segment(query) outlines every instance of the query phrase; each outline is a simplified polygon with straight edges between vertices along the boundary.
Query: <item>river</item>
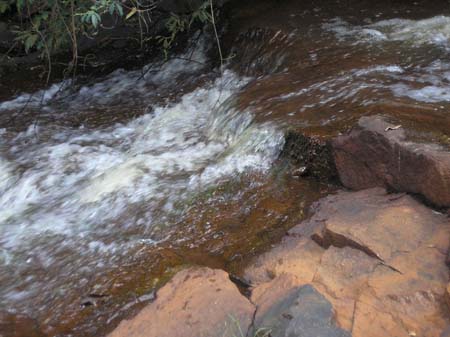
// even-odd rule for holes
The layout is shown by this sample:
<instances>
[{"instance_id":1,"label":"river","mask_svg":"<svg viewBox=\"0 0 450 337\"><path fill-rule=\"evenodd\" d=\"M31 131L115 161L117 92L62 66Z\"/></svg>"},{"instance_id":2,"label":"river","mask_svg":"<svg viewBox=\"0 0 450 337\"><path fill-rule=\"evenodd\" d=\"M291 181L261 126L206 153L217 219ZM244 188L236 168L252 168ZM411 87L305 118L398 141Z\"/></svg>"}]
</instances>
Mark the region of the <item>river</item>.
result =
<instances>
[{"instance_id":1,"label":"river","mask_svg":"<svg viewBox=\"0 0 450 337\"><path fill-rule=\"evenodd\" d=\"M266 249L306 216L312 202L337 188L329 182L293 177L286 161L280 158L287 129L326 139L351 127L361 115L382 114L413 129L417 138L450 146L450 4L443 1L428 7L425 2L388 4L359 1L336 2L330 7L325 0L304 4L263 1L254 9L250 3L238 6L231 21L232 57L223 69L212 69L206 53L214 41L201 38L182 55L166 63L156 62L134 71L118 70L94 83L80 85L65 81L34 93L25 93L0 103L0 305L6 324L35 324L40 333L51 336L101 336L123 317L151 300L155 289L183 264L200 264L224 268L239 275L240 268L252 256Z\"/></svg>"}]
</instances>

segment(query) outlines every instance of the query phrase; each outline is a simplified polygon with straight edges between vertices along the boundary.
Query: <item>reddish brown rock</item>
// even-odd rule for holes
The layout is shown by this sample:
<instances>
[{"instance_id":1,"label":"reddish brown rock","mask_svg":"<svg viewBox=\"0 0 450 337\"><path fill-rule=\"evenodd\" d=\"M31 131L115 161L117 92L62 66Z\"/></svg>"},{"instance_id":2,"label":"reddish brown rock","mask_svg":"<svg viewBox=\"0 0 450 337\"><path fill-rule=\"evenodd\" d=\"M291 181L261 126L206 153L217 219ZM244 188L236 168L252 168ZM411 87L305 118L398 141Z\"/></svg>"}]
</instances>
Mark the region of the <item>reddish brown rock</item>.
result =
<instances>
[{"instance_id":1,"label":"reddish brown rock","mask_svg":"<svg viewBox=\"0 0 450 337\"><path fill-rule=\"evenodd\" d=\"M348 247L342 248L330 247L324 254L316 275L314 279L314 283L318 283L324 286L331 295L336 298L357 298L362 291L367 288L369 276L380 263L380 262L361 251Z\"/></svg>"},{"instance_id":2,"label":"reddish brown rock","mask_svg":"<svg viewBox=\"0 0 450 337\"><path fill-rule=\"evenodd\" d=\"M299 287L304 284L294 275L286 273L283 273L271 281L261 284L252 290L251 301L256 305L255 326L262 326L262 323L265 317L272 315L271 311L275 310L285 299L293 296Z\"/></svg>"},{"instance_id":3,"label":"reddish brown rock","mask_svg":"<svg viewBox=\"0 0 450 337\"><path fill-rule=\"evenodd\" d=\"M421 257L422 261L407 256L403 257L410 263L410 270L404 274L397 272L386 266L380 265L369 279L368 289L358 298L355 310L354 331L359 331L353 336L377 337L376 330L368 334L363 328L373 323L363 314L358 311L365 310L372 311L374 315L383 315L375 319L385 332L385 336L397 336L414 333L419 336L439 337L444 328L449 324L449 317L444 301L445 284L448 278L448 274L442 264L443 260L433 252L429 256ZM397 323L391 327L391 320ZM432 261L433 258L439 258L436 262Z\"/></svg>"},{"instance_id":4,"label":"reddish brown rock","mask_svg":"<svg viewBox=\"0 0 450 337\"><path fill-rule=\"evenodd\" d=\"M363 251L368 255L379 259L385 262L391 261L395 256L404 252L411 252L426 244L433 245L443 254L447 252L449 223L448 218L424 206L408 195L398 194L388 194L382 189L376 188L357 192L341 192L323 199L316 205L316 215L311 219L292 229L289 233L307 233L315 240L325 247L332 245L338 247L349 246ZM320 221L316 220L320 216Z\"/></svg>"},{"instance_id":5,"label":"reddish brown rock","mask_svg":"<svg viewBox=\"0 0 450 337\"><path fill-rule=\"evenodd\" d=\"M254 285L269 281L278 276L284 273L288 273L297 277L300 284L306 284L311 282L315 274L324 250L324 249L308 238L301 238L293 236L283 238L282 242L269 252L259 257L245 272L245 279L249 282Z\"/></svg>"},{"instance_id":6,"label":"reddish brown rock","mask_svg":"<svg viewBox=\"0 0 450 337\"><path fill-rule=\"evenodd\" d=\"M382 307L374 307L373 305L362 302L357 302L355 309L354 325L352 332L354 337L358 336L371 337L381 337L379 336L388 337L404 337L421 336L413 331L409 331L401 324L403 323L399 321L389 313L384 311Z\"/></svg>"},{"instance_id":7,"label":"reddish brown rock","mask_svg":"<svg viewBox=\"0 0 450 337\"><path fill-rule=\"evenodd\" d=\"M261 317L273 311L302 284L309 283L333 305L337 324L345 330L351 331L354 337L385 337L416 336L439 337L450 321L446 304L447 286L449 275L445 262L450 236L449 218L422 205L410 196L402 194L387 194L383 189L376 188L357 192L340 192L322 199L314 207L314 216L289 231L290 236L282 242L291 242L289 251L278 246L259 259L260 267L268 265L267 270L275 270L270 281L262 281L253 291L252 300L261 311L257 316L257 322L263 321ZM305 246L313 244L304 236L311 236L327 250L317 250L316 266L299 263L307 257ZM283 252L289 255L289 267L278 270L276 261L283 258Z\"/></svg>"},{"instance_id":8,"label":"reddish brown rock","mask_svg":"<svg viewBox=\"0 0 450 337\"><path fill-rule=\"evenodd\" d=\"M377 259L370 257L355 249L330 247L324 255L313 283L327 298L334 306L338 323L343 327L351 330L354 337L360 336L368 337L385 336L389 337L408 336L414 333L418 336L430 336L438 337L445 326L449 323L447 310L443 309L442 301L448 276L448 272L444 264L443 255L433 248L423 247L412 252L398 255L391 261L398 266L403 266L404 273L394 270Z\"/></svg>"},{"instance_id":9,"label":"reddish brown rock","mask_svg":"<svg viewBox=\"0 0 450 337\"><path fill-rule=\"evenodd\" d=\"M313 283L327 298L333 305L336 311L336 318L341 327L350 330L352 329L355 304L356 299L366 290L370 276L380 262L361 251L348 247L342 248L330 247L323 256Z\"/></svg>"},{"instance_id":10,"label":"reddish brown rock","mask_svg":"<svg viewBox=\"0 0 450 337\"><path fill-rule=\"evenodd\" d=\"M263 327L269 329L274 337L290 335L349 337L401 337L418 336L439 337L450 323L449 310L447 306L449 272L445 263L450 239L450 223L447 217L424 206L408 195L386 193L381 187L355 192L340 192L322 199L314 205L314 216L291 230L280 244L258 258L243 274L252 285L251 302L241 295L225 272L206 268L193 268L180 272L158 292L157 299L134 318L124 322L112 333L111 337L228 336L240 336L239 328L245 334Z\"/></svg>"},{"instance_id":11,"label":"reddish brown rock","mask_svg":"<svg viewBox=\"0 0 450 337\"><path fill-rule=\"evenodd\" d=\"M437 145L416 143L408 140L404 128L398 128L379 117L373 116L361 118L357 127L352 130L349 135L340 136L332 141L336 166L341 180L345 187L357 190L378 186L400 191L420 194L436 205L450 208L450 151Z\"/></svg>"},{"instance_id":12,"label":"reddish brown rock","mask_svg":"<svg viewBox=\"0 0 450 337\"><path fill-rule=\"evenodd\" d=\"M109 336L114 337L189 337L240 336L238 329L246 332L250 326L255 309L253 305L239 292L235 285L231 282L227 273L223 271L206 268L190 268L177 273L172 280L158 291L156 300L143 309L138 315L130 320L123 321Z\"/></svg>"}]
</instances>

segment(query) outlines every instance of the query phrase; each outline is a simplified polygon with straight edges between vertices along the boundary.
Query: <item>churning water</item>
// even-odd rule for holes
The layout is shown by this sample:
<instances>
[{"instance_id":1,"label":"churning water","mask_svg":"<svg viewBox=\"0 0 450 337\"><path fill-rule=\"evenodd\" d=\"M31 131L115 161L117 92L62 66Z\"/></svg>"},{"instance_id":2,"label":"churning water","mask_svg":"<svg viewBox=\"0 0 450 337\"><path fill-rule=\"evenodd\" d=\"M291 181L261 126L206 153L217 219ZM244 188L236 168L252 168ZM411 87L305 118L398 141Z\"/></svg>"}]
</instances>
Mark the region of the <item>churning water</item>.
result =
<instances>
[{"instance_id":1,"label":"churning water","mask_svg":"<svg viewBox=\"0 0 450 337\"><path fill-rule=\"evenodd\" d=\"M44 299L74 286L71 282L84 282L82 275L88 275L99 269L113 266L124 259L133 247L144 244L152 245L165 239L165 228L171 226L171 220L183 212L183 200L189 199L224 179L250 171L267 171L276 157L283 143L282 134L272 124L257 125L252 123L252 115L248 112L238 112L233 109L233 96L248 80L226 70L221 76L182 96L178 102L152 106L152 111L127 123L96 129L55 127L50 125L30 125L27 130L17 133L1 129L0 171L0 305L5 308L13 308L38 296ZM50 101L59 95L63 104L78 109L94 104L107 104L119 95L139 95L139 100L144 103L149 94L144 83L164 83L184 72L198 71L196 63L176 61L167 65L144 81L136 82L141 73L118 71L101 83L81 88L78 93L67 96L67 91L58 85L32 96L24 95L0 105L1 113L20 108L28 101L28 108L55 111L55 103Z\"/></svg>"},{"instance_id":2,"label":"churning water","mask_svg":"<svg viewBox=\"0 0 450 337\"><path fill-rule=\"evenodd\" d=\"M0 122L6 117L17 120L0 130L0 307L17 312L24 312L34 317L49 317L44 312L66 309L60 300L93 284L93 275L102 271L118 269L132 258L137 248L157 246L172 239L175 230L181 238L185 230L178 222L193 200L216 186L238 180L241 175L256 173L266 176L279 154L284 142L282 127L288 125L327 135L343 131L340 120L351 125L363 114L380 113L409 120L421 125L423 119L448 136L450 100L450 62L446 61L450 48L450 17L438 16L421 20L391 19L352 24L341 18L330 18L315 9L289 17L288 31L275 30L266 40L253 36L247 45L261 44L259 51L247 61L250 66L264 71L250 78L227 69L219 75L204 66L207 61L202 48L164 64L153 64L136 71L115 71L98 83L74 89L68 81L33 94L25 94L0 104ZM311 18L312 12L318 19L308 26L303 18ZM102 116L102 122L87 123L92 116ZM128 117L114 122L117 114ZM243 206L242 213L251 212Z\"/></svg>"}]
</instances>

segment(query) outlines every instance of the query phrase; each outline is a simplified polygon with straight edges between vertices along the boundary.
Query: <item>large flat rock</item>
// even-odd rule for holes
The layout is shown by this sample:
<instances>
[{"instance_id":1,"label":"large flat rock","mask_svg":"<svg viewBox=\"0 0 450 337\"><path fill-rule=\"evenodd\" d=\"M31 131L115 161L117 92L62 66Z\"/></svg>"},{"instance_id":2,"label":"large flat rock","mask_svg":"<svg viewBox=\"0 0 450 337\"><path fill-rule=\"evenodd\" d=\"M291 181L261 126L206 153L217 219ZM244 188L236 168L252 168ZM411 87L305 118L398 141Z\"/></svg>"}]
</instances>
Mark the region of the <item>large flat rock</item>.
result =
<instances>
[{"instance_id":1,"label":"large flat rock","mask_svg":"<svg viewBox=\"0 0 450 337\"><path fill-rule=\"evenodd\" d=\"M379 263L376 259L370 257L363 252L349 247L342 248L330 247L324 254L314 280L315 285L328 299L333 305L336 310L336 319L340 326L351 331L353 324L355 307L358 296L367 289L368 282L371 274Z\"/></svg>"},{"instance_id":2,"label":"large flat rock","mask_svg":"<svg viewBox=\"0 0 450 337\"><path fill-rule=\"evenodd\" d=\"M296 276L301 283L305 284L311 282L315 274L322 255L324 251L324 249L308 238L301 238L293 236L287 236L274 248L269 252L260 256L245 272L244 277L251 284L256 285L261 283L270 281L277 276L287 272Z\"/></svg>"},{"instance_id":3,"label":"large flat rock","mask_svg":"<svg viewBox=\"0 0 450 337\"><path fill-rule=\"evenodd\" d=\"M449 316L447 287L449 274L445 261L450 239L450 223L447 217L424 206L408 195L402 194L388 194L381 187L355 192L340 192L322 199L314 205L314 216L292 229L280 245L262 256L247 271L246 275L256 280L251 299L256 306L255 327L270 323L278 327L277 313L286 298L292 298L301 285L310 284L333 306L336 324L356 337L384 337L417 336L438 337L450 323ZM269 281L257 276L265 270L269 270L272 276ZM277 261L283 261L283 250L289 258L289 262L284 269ZM305 247L314 247L315 255ZM311 264L304 263L313 256ZM313 240L321 246L314 245Z\"/></svg>"},{"instance_id":4,"label":"large flat rock","mask_svg":"<svg viewBox=\"0 0 450 337\"><path fill-rule=\"evenodd\" d=\"M334 139L332 143L336 165L340 179L346 187L357 190L378 186L393 189L397 191L421 194L432 203L439 206L450 207L450 151L438 145L421 143L410 139L404 129L387 122L380 116L361 117L357 126L347 135L343 135Z\"/></svg>"},{"instance_id":5,"label":"large flat rock","mask_svg":"<svg viewBox=\"0 0 450 337\"><path fill-rule=\"evenodd\" d=\"M115 337L207 337L240 336L240 330L246 332L249 328L254 314L255 308L238 290L236 286L231 282L227 273L221 270L215 270L207 268L189 268L176 274L173 279L158 291L156 300L143 309L136 317L122 322L109 336Z\"/></svg>"},{"instance_id":6,"label":"large flat rock","mask_svg":"<svg viewBox=\"0 0 450 337\"><path fill-rule=\"evenodd\" d=\"M319 200L313 207L314 215L292 229L280 243L254 261L243 274L251 286L251 299L244 297L230 280L228 274L223 271L206 268L190 268L177 273L171 281L158 291L156 300L143 309L137 316L121 324L109 337L170 337L215 337L250 336L259 331L262 336L283 337L407 337L415 336L442 337L450 324L448 287L449 275L446 258L450 240L450 223L448 217L424 206L407 194L389 194L380 187L354 192L342 191Z\"/></svg>"},{"instance_id":7,"label":"large flat rock","mask_svg":"<svg viewBox=\"0 0 450 337\"><path fill-rule=\"evenodd\" d=\"M443 238L448 237L448 218L424 206L408 195L400 194L387 194L381 187L357 192L340 192L335 195L327 197L320 201L316 214L321 218L320 225L316 219L311 219L313 225L305 223L305 228L316 226L311 235L316 240L326 247L332 245L338 247L349 246L363 251L368 255L386 262L390 261L399 254L412 252L427 243L435 245L444 254L449 244ZM303 225L301 225L291 231L302 230Z\"/></svg>"}]
</instances>

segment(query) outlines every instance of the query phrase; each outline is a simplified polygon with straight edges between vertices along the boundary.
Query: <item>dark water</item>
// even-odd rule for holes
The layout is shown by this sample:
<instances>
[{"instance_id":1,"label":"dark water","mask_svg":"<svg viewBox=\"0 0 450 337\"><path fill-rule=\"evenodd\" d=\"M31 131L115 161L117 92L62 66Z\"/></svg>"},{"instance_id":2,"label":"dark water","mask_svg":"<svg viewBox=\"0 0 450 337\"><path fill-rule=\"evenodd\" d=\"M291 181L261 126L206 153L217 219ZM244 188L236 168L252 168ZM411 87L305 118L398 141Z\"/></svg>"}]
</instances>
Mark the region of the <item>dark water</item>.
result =
<instances>
[{"instance_id":1,"label":"dark water","mask_svg":"<svg viewBox=\"0 0 450 337\"><path fill-rule=\"evenodd\" d=\"M164 65L152 64L141 70L115 72L94 84L73 89L68 82L59 83L44 91L23 95L0 104L0 332L7 336L17 330L19 335L80 336L102 336L121 319L152 299L153 290L184 264L201 264L225 269L237 274L251 257L267 248L306 216L310 204L337 187L309 179L293 178L285 161L278 159L284 143L284 130L291 128L326 138L345 131L362 115L382 114L409 128L419 140L434 141L448 147L450 143L450 28L449 3L367 2L363 1L327 2L263 2L234 5L230 28L223 40L224 45L232 46L234 56L221 74L209 67L205 51L208 43L204 41L186 53L196 62L175 59Z\"/></svg>"}]
</instances>

